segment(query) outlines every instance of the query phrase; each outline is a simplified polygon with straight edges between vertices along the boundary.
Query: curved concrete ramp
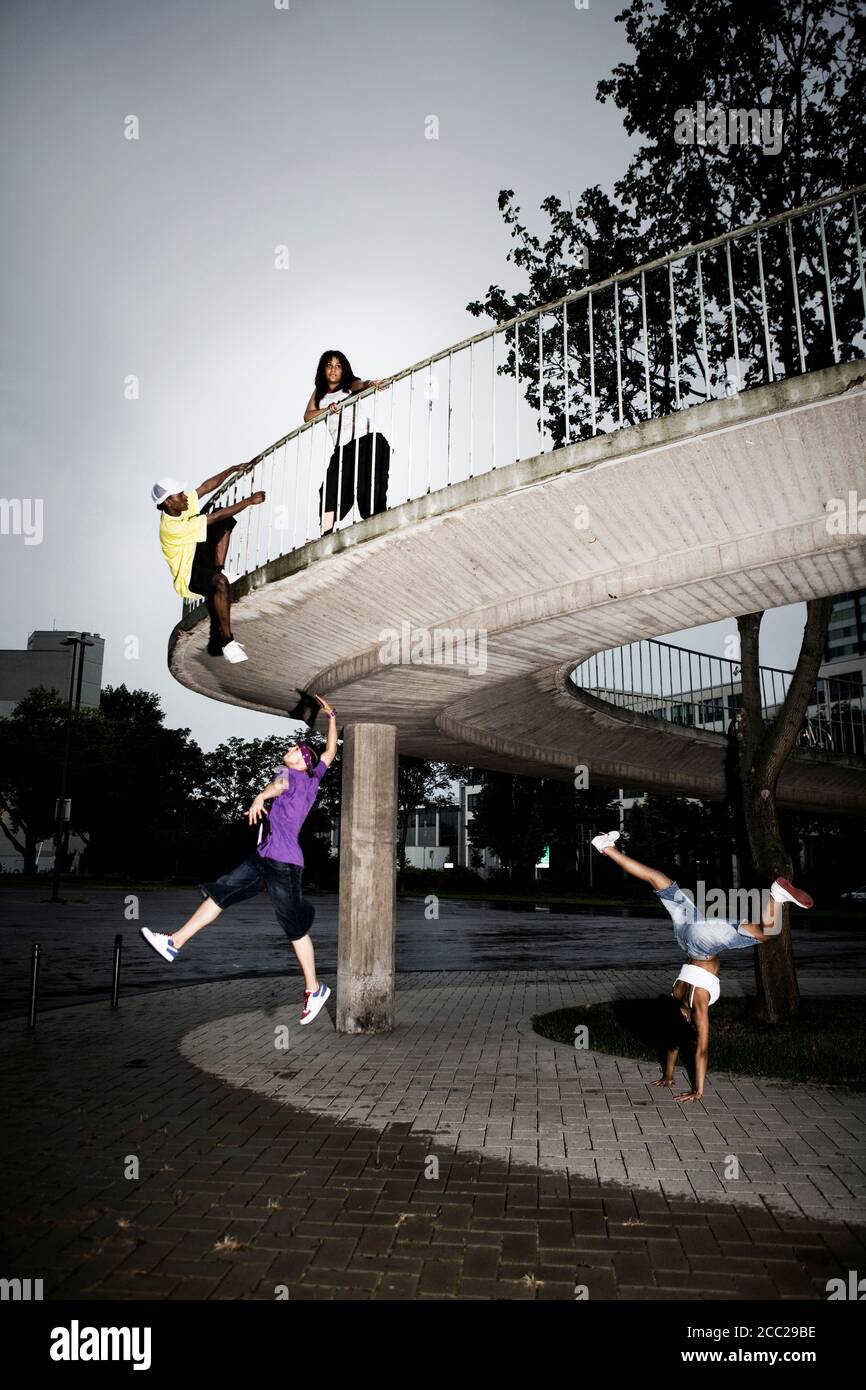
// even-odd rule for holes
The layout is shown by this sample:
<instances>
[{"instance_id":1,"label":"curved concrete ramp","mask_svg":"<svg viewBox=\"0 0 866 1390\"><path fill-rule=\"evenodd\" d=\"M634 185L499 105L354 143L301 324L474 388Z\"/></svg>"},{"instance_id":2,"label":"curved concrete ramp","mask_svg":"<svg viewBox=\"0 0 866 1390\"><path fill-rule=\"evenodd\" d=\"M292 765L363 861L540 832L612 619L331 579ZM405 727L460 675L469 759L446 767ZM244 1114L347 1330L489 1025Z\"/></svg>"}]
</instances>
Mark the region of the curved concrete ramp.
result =
<instances>
[{"instance_id":1,"label":"curved concrete ramp","mask_svg":"<svg viewBox=\"0 0 866 1390\"><path fill-rule=\"evenodd\" d=\"M576 763L587 764L595 780L720 796L722 741L712 734L646 732L637 721L615 719L574 690L566 676L576 664L599 650L741 614L866 585L866 536L827 529L827 500L866 490L866 364L856 362L764 387L519 462L405 504L286 555L234 584L234 631L251 658L239 667L207 657L203 608L190 615L171 637L170 666L177 679L202 694L258 710L285 714L299 685L327 692L343 722L396 724L402 753L530 774L569 777ZM783 802L853 809L866 800L862 769L804 758L790 763L779 791ZM425 631L431 642L439 634L439 659L423 646Z\"/></svg>"}]
</instances>

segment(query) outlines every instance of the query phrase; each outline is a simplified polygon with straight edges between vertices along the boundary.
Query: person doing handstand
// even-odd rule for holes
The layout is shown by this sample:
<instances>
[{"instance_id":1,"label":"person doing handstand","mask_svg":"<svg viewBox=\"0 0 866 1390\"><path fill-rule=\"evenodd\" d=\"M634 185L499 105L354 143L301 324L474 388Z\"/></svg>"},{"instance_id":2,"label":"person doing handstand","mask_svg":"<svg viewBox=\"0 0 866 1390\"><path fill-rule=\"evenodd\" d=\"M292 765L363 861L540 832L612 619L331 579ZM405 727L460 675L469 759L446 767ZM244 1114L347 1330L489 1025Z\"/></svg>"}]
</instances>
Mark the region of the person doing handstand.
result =
<instances>
[{"instance_id":1,"label":"person doing handstand","mask_svg":"<svg viewBox=\"0 0 866 1390\"><path fill-rule=\"evenodd\" d=\"M681 1103L702 1100L707 1073L709 1042L709 1008L720 996L721 954L727 951L752 948L777 935L776 916L779 904L789 901L805 909L813 907L812 897L783 878L775 878L760 923L702 917L694 903L668 875L622 853L614 844L621 837L617 830L593 837L592 843L598 851L615 862L628 874L651 885L672 918L677 944L687 957L672 990L671 1005L665 1020L666 1059L662 1077L652 1085L669 1088L676 1084L674 1075L680 1040L695 1042L695 1090L676 1097Z\"/></svg>"}]
</instances>

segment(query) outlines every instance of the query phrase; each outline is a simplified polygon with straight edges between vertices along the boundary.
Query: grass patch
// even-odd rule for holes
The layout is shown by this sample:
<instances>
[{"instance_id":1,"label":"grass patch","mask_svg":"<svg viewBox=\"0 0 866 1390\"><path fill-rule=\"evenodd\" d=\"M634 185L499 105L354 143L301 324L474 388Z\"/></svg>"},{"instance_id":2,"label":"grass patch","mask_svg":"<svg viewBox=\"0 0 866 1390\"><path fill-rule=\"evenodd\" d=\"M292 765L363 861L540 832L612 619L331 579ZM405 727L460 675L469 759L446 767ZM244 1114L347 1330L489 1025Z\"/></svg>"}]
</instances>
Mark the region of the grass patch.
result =
<instances>
[{"instance_id":1,"label":"grass patch","mask_svg":"<svg viewBox=\"0 0 866 1390\"><path fill-rule=\"evenodd\" d=\"M762 1024L753 1017L754 1000L738 998L720 1000L711 1010L709 1073L725 1071L756 1078L841 1085L860 1090L866 1089L866 1013L862 997L839 997L805 1000L797 1019L774 1028ZM546 1038L573 1046L575 1029L582 1024L588 1028L590 1050L645 1061L658 1061L654 1026L657 1004L654 999L628 999L557 1010L534 1018L534 1029ZM679 1061L686 1064L689 1060L681 1053Z\"/></svg>"}]
</instances>

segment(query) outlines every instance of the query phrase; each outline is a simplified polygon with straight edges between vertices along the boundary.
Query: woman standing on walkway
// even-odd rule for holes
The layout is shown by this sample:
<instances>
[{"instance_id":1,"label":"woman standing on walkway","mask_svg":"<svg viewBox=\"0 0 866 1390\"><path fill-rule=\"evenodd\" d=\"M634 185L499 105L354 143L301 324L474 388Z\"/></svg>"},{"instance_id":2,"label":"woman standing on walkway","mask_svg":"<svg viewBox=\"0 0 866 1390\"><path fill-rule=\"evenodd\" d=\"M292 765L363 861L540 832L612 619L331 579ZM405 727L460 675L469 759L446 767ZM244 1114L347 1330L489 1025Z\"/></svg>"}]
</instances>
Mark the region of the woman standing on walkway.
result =
<instances>
[{"instance_id":1,"label":"woman standing on walkway","mask_svg":"<svg viewBox=\"0 0 866 1390\"><path fill-rule=\"evenodd\" d=\"M177 932L167 935L141 928L142 937L167 961L173 961L192 936L215 920L224 909L267 889L278 921L290 940L305 978L304 1004L299 1023L308 1025L316 1016L331 993L328 986L317 981L314 949L309 935L316 909L302 897L301 888L304 859L297 836L317 797L323 777L335 757L337 746L336 711L317 694L316 699L329 720L326 748L319 759L306 742L290 746L274 779L255 797L246 815L251 826L267 814L268 831L256 848L239 866L216 881L199 886L205 900ZM265 802L271 800L270 813L265 812Z\"/></svg>"},{"instance_id":2,"label":"woman standing on walkway","mask_svg":"<svg viewBox=\"0 0 866 1390\"><path fill-rule=\"evenodd\" d=\"M345 354L336 348L322 353L316 371L314 388L304 414L304 422L329 414L328 425L334 444L324 483L319 492L319 511L323 534L329 534L334 528L338 488L340 495L340 520L352 509L356 496L356 464L357 468L357 501L359 511L363 519L386 508L390 460L390 446L380 431L373 435L369 415L362 421L364 406L341 404L368 387L383 389L387 382L357 379Z\"/></svg>"},{"instance_id":3,"label":"woman standing on walkway","mask_svg":"<svg viewBox=\"0 0 866 1390\"><path fill-rule=\"evenodd\" d=\"M680 1044L695 1044L695 1090L676 1097L681 1103L702 1100L707 1071L709 1035L709 1008L720 996L721 952L754 947L777 934L774 929L778 903L790 902L807 909L813 906L812 897L783 878L774 879L761 923L701 917L695 904L667 875L624 854L615 847L620 832L613 831L593 838L592 843L599 852L610 858L627 873L650 884L672 917L676 942L688 959L680 971L672 991L670 1007L664 1020L666 1056L662 1077L653 1085L666 1087L675 1085L674 1071Z\"/></svg>"}]
</instances>

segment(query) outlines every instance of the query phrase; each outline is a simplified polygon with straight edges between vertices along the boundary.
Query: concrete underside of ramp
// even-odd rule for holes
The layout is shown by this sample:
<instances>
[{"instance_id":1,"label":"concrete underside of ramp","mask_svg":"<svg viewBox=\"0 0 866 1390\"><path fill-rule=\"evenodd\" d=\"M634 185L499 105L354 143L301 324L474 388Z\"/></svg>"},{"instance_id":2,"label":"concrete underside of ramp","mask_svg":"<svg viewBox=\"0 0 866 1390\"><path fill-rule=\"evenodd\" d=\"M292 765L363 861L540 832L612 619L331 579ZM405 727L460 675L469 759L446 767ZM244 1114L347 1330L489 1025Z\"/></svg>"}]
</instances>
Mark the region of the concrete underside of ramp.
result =
<instances>
[{"instance_id":1,"label":"concrete underside of ramp","mask_svg":"<svg viewBox=\"0 0 866 1390\"><path fill-rule=\"evenodd\" d=\"M577 763L588 766L590 780L694 795L723 796L724 739L612 713L576 691L568 675L581 660L601 650L728 617L754 612L866 585L866 538L853 527L841 535L828 528L827 500L866 492L866 363L857 362L744 393L513 464L395 508L278 559L233 585L233 630L251 659L236 667L205 654L208 624L203 606L187 616L170 639L169 667L180 682L204 695L255 710L285 715L298 685L325 693L338 710L340 724L370 722L396 725L401 753L505 771L570 778ZM865 765L798 757L790 761L779 786L785 804L853 810L866 806ZM468 639L469 663L382 661L392 634L461 631Z\"/></svg>"}]
</instances>

